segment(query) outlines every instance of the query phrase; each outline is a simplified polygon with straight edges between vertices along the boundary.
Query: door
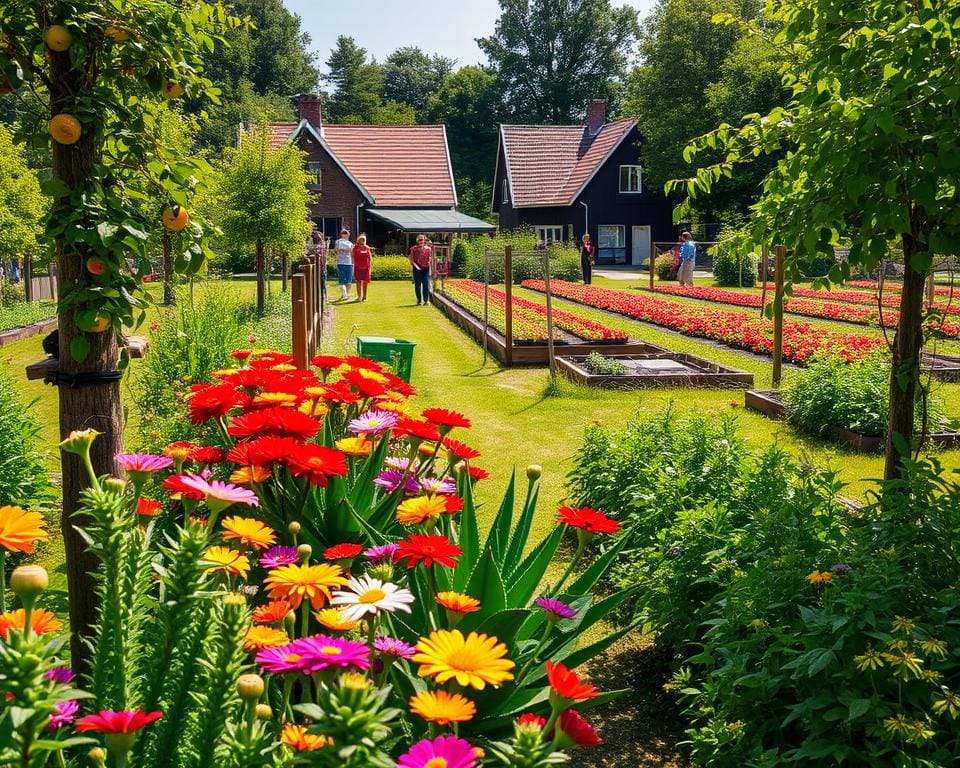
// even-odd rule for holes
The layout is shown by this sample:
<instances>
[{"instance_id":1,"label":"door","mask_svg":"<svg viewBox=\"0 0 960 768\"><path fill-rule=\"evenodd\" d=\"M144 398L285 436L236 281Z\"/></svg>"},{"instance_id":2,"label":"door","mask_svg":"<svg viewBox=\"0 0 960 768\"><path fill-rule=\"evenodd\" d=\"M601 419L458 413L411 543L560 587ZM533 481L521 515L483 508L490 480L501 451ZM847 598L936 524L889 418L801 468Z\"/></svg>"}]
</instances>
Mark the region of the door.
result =
<instances>
[{"instance_id":1,"label":"door","mask_svg":"<svg viewBox=\"0 0 960 768\"><path fill-rule=\"evenodd\" d=\"M647 264L649 260L651 251L651 233L649 225L634 225L632 228L632 258L631 263L638 266Z\"/></svg>"}]
</instances>

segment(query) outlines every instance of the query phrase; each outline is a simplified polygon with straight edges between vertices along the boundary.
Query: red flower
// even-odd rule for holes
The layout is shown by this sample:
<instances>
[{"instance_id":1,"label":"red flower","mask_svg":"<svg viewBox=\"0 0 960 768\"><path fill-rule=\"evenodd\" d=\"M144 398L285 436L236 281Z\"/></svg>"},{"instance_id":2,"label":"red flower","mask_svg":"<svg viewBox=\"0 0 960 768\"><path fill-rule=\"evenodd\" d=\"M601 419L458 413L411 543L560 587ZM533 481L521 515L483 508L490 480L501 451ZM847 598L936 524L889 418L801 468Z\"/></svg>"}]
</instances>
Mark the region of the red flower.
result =
<instances>
[{"instance_id":1,"label":"red flower","mask_svg":"<svg viewBox=\"0 0 960 768\"><path fill-rule=\"evenodd\" d=\"M349 366L356 369L363 369L382 372L383 368L382 364L376 361L364 357L347 355L343 358L343 362Z\"/></svg>"},{"instance_id":2,"label":"red flower","mask_svg":"<svg viewBox=\"0 0 960 768\"><path fill-rule=\"evenodd\" d=\"M266 371L249 368L245 368L226 375L222 377L223 381L250 391L258 389L264 385L266 373Z\"/></svg>"},{"instance_id":3,"label":"red flower","mask_svg":"<svg viewBox=\"0 0 960 768\"><path fill-rule=\"evenodd\" d=\"M196 446L189 451L188 460L203 464L210 464L219 462L224 459L224 453L220 448L213 446Z\"/></svg>"},{"instance_id":4,"label":"red flower","mask_svg":"<svg viewBox=\"0 0 960 768\"><path fill-rule=\"evenodd\" d=\"M269 350L257 352L249 364L253 368L272 368L276 366L288 365L292 365L294 361L292 355Z\"/></svg>"},{"instance_id":5,"label":"red flower","mask_svg":"<svg viewBox=\"0 0 960 768\"><path fill-rule=\"evenodd\" d=\"M380 374L386 378L390 390L406 397L413 397L416 393L416 389L411 385L392 373L386 372Z\"/></svg>"},{"instance_id":6,"label":"red flower","mask_svg":"<svg viewBox=\"0 0 960 768\"><path fill-rule=\"evenodd\" d=\"M360 396L352 390L346 382L340 381L326 386L323 398L330 403L339 404L353 404L359 402Z\"/></svg>"},{"instance_id":7,"label":"red flower","mask_svg":"<svg viewBox=\"0 0 960 768\"><path fill-rule=\"evenodd\" d=\"M163 479L162 486L174 494L178 494L179 498L199 501L205 499L205 494L184 482L181 475L174 475Z\"/></svg>"},{"instance_id":8,"label":"red flower","mask_svg":"<svg viewBox=\"0 0 960 768\"><path fill-rule=\"evenodd\" d=\"M536 724L541 730L546 724L546 718L532 713L524 713L519 716L517 722L521 725Z\"/></svg>"},{"instance_id":9,"label":"red flower","mask_svg":"<svg viewBox=\"0 0 960 768\"><path fill-rule=\"evenodd\" d=\"M228 454L228 458L236 463L243 465L269 466L275 463L284 463L296 451L302 447L302 441L292 437L278 437L271 435L265 435L245 443L237 444ZM242 458L246 461L237 461Z\"/></svg>"},{"instance_id":10,"label":"red flower","mask_svg":"<svg viewBox=\"0 0 960 768\"><path fill-rule=\"evenodd\" d=\"M162 506L161 502L145 497L140 497L137 502L137 514L141 516L154 516Z\"/></svg>"},{"instance_id":11,"label":"red flower","mask_svg":"<svg viewBox=\"0 0 960 768\"><path fill-rule=\"evenodd\" d=\"M230 353L230 357L242 361L247 359L251 354L250 350L235 350Z\"/></svg>"},{"instance_id":12,"label":"red flower","mask_svg":"<svg viewBox=\"0 0 960 768\"><path fill-rule=\"evenodd\" d=\"M564 506L559 509L558 517L560 522L593 533L611 534L617 532L620 528L619 523L602 513L587 507L575 508Z\"/></svg>"},{"instance_id":13,"label":"red flower","mask_svg":"<svg viewBox=\"0 0 960 768\"><path fill-rule=\"evenodd\" d=\"M561 663L554 665L551 660L547 660L545 665L548 681L554 694L568 704L573 702L584 701L596 697L599 692L592 684L584 683L573 670L569 670Z\"/></svg>"},{"instance_id":14,"label":"red flower","mask_svg":"<svg viewBox=\"0 0 960 768\"><path fill-rule=\"evenodd\" d=\"M422 413L422 417L428 421L442 428L452 429L457 427L468 428L472 426L471 420L461 413L439 408L426 409Z\"/></svg>"},{"instance_id":15,"label":"red flower","mask_svg":"<svg viewBox=\"0 0 960 768\"><path fill-rule=\"evenodd\" d=\"M462 554L461 548L451 543L445 536L435 535L412 534L408 539L397 542L398 548L394 558L398 562L407 559L407 567L412 568L422 561L426 567L432 567L435 562L450 568L455 567L457 558Z\"/></svg>"},{"instance_id":16,"label":"red flower","mask_svg":"<svg viewBox=\"0 0 960 768\"><path fill-rule=\"evenodd\" d=\"M481 468L470 465L468 468L470 476L473 481L477 481L484 480L489 478L489 472Z\"/></svg>"},{"instance_id":17,"label":"red flower","mask_svg":"<svg viewBox=\"0 0 960 768\"><path fill-rule=\"evenodd\" d=\"M343 360L340 356L324 355L317 355L311 359L311 365L320 369L323 371L329 371L339 367L343 364Z\"/></svg>"},{"instance_id":18,"label":"red flower","mask_svg":"<svg viewBox=\"0 0 960 768\"><path fill-rule=\"evenodd\" d=\"M191 450L196 447L192 442L186 441L176 441L163 448L162 455L169 458L182 461L187 459Z\"/></svg>"},{"instance_id":19,"label":"red flower","mask_svg":"<svg viewBox=\"0 0 960 768\"><path fill-rule=\"evenodd\" d=\"M409 418L400 418L393 430L393 435L397 437L410 437L420 441L438 442L441 438L440 434L435 425L427 422Z\"/></svg>"},{"instance_id":20,"label":"red flower","mask_svg":"<svg viewBox=\"0 0 960 768\"><path fill-rule=\"evenodd\" d=\"M481 455L479 451L459 441L447 437L443 439L442 444L446 448L458 458L467 461L477 458Z\"/></svg>"},{"instance_id":21,"label":"red flower","mask_svg":"<svg viewBox=\"0 0 960 768\"><path fill-rule=\"evenodd\" d=\"M269 434L280 436L297 437L304 440L313 436L320 430L321 424L309 416L294 409L282 407L274 407L259 410L237 416L228 428L228 434L237 437L252 437Z\"/></svg>"},{"instance_id":22,"label":"red flower","mask_svg":"<svg viewBox=\"0 0 960 768\"><path fill-rule=\"evenodd\" d=\"M212 418L218 418L224 416L242 401L233 384L220 384L218 385L201 385L194 389L189 398L189 417L192 423L196 425L203 424Z\"/></svg>"},{"instance_id":23,"label":"red flower","mask_svg":"<svg viewBox=\"0 0 960 768\"><path fill-rule=\"evenodd\" d=\"M362 545L350 543L341 543L327 548L324 552L324 558L328 560L340 560L353 559L362 552L364 548Z\"/></svg>"},{"instance_id":24,"label":"red flower","mask_svg":"<svg viewBox=\"0 0 960 768\"><path fill-rule=\"evenodd\" d=\"M592 726L575 709L568 709L560 714L558 725L561 731L579 746L595 746L601 743L601 740Z\"/></svg>"},{"instance_id":25,"label":"red flower","mask_svg":"<svg viewBox=\"0 0 960 768\"><path fill-rule=\"evenodd\" d=\"M459 512L464 508L464 501L459 496L446 496L445 503L445 512L448 514L453 514Z\"/></svg>"},{"instance_id":26,"label":"red flower","mask_svg":"<svg viewBox=\"0 0 960 768\"><path fill-rule=\"evenodd\" d=\"M326 488L329 476L345 476L348 472L344 454L332 449L309 443L298 447L296 451L288 457L288 463L291 473L296 477L305 476L311 484Z\"/></svg>"},{"instance_id":27,"label":"red flower","mask_svg":"<svg viewBox=\"0 0 960 768\"><path fill-rule=\"evenodd\" d=\"M75 729L80 732L93 731L108 734L127 734L136 732L145 726L161 718L163 714L159 711L145 712L141 710L131 711L127 710L123 711L102 710L98 713L80 718L76 722Z\"/></svg>"},{"instance_id":28,"label":"red flower","mask_svg":"<svg viewBox=\"0 0 960 768\"><path fill-rule=\"evenodd\" d=\"M341 380L349 382L359 393L368 398L381 396L387 392L388 388L382 383L355 370L349 370L344 373Z\"/></svg>"}]
</instances>

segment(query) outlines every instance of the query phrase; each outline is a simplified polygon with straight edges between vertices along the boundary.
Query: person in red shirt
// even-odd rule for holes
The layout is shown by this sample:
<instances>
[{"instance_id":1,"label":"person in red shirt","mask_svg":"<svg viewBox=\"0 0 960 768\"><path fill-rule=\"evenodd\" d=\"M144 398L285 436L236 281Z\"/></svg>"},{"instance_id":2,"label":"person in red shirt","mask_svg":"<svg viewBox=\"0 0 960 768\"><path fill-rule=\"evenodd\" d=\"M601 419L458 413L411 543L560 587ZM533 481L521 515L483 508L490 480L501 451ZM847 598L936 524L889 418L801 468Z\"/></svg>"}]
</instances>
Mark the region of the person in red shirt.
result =
<instances>
[{"instance_id":1,"label":"person in red shirt","mask_svg":"<svg viewBox=\"0 0 960 768\"><path fill-rule=\"evenodd\" d=\"M413 278L418 306L422 304L426 305L429 301L430 293L430 281L432 250L427 243L426 235L418 234L416 240L416 244L410 249L409 258L413 271Z\"/></svg>"},{"instance_id":2,"label":"person in red shirt","mask_svg":"<svg viewBox=\"0 0 960 768\"><path fill-rule=\"evenodd\" d=\"M367 238L365 234L360 234L353 249L352 254L354 269L354 275L357 291L357 297L358 301L367 301L367 290L371 277L371 264L372 252L367 243Z\"/></svg>"}]
</instances>

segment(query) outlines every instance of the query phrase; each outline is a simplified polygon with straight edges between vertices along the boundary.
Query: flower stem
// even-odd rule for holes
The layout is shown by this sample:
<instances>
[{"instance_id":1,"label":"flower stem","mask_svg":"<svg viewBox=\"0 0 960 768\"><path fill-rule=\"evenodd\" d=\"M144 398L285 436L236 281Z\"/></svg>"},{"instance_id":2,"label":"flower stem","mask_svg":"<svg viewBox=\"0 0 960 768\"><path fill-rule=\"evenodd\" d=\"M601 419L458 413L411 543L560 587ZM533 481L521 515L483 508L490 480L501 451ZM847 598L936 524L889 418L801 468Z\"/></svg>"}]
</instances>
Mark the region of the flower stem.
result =
<instances>
[{"instance_id":1,"label":"flower stem","mask_svg":"<svg viewBox=\"0 0 960 768\"><path fill-rule=\"evenodd\" d=\"M553 589L548 591L548 595L555 596L559 595L562 587L578 563L585 549L585 541L580 539L575 553L570 563L557 584Z\"/></svg>"},{"instance_id":2,"label":"flower stem","mask_svg":"<svg viewBox=\"0 0 960 768\"><path fill-rule=\"evenodd\" d=\"M537 645L534 649L527 661L517 676L514 684L518 689L530 668L535 662L538 654L545 644L550 634L553 627L553 623L547 620L545 628Z\"/></svg>"},{"instance_id":3,"label":"flower stem","mask_svg":"<svg viewBox=\"0 0 960 768\"><path fill-rule=\"evenodd\" d=\"M0 548L0 613L6 613L5 602L6 578L5 576L6 556L6 551Z\"/></svg>"}]
</instances>

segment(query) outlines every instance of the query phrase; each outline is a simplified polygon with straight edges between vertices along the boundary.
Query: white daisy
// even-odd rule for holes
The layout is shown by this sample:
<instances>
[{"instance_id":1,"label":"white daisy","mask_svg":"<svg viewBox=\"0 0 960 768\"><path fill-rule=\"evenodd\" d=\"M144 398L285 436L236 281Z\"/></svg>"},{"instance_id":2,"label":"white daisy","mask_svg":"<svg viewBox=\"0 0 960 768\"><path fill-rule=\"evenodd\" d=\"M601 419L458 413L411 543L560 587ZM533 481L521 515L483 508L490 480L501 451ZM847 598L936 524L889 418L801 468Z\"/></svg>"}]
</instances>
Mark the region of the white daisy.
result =
<instances>
[{"instance_id":1,"label":"white daisy","mask_svg":"<svg viewBox=\"0 0 960 768\"><path fill-rule=\"evenodd\" d=\"M353 621L359 621L369 614L375 615L382 611L391 612L399 610L411 613L410 605L416 599L409 590L389 582L385 582L367 575L350 578L344 590L334 591L331 604L339 607L344 618Z\"/></svg>"}]
</instances>

